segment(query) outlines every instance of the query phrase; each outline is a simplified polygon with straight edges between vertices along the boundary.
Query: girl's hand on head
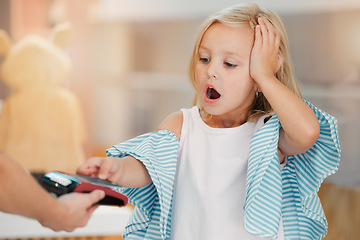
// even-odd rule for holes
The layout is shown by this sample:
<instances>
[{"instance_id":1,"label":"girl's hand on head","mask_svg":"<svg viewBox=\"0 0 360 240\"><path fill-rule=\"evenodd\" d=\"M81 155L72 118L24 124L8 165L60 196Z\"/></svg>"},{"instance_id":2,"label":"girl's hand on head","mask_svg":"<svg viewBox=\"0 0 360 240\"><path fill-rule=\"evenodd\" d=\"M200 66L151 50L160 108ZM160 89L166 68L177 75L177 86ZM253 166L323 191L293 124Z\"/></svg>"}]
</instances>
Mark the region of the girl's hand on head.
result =
<instances>
[{"instance_id":1,"label":"girl's hand on head","mask_svg":"<svg viewBox=\"0 0 360 240\"><path fill-rule=\"evenodd\" d=\"M279 52L279 49L281 37L277 29L264 17L259 17L258 22L259 23L255 28L255 39L251 54L250 61L250 76L257 82L258 82L267 77L273 77L279 69L282 63L282 57Z\"/></svg>"}]
</instances>

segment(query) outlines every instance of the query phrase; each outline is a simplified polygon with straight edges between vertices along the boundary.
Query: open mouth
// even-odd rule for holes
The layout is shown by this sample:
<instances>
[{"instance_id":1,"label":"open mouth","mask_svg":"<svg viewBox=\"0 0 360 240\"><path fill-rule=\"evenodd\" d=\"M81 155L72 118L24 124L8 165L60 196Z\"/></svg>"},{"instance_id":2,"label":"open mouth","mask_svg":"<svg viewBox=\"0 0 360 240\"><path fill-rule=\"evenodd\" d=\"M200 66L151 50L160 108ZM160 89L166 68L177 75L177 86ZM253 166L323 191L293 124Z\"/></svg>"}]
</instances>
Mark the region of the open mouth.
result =
<instances>
[{"instance_id":1,"label":"open mouth","mask_svg":"<svg viewBox=\"0 0 360 240\"><path fill-rule=\"evenodd\" d=\"M208 87L206 93L207 98L212 99L217 99L221 97L221 94L217 92L214 88L210 87Z\"/></svg>"}]
</instances>

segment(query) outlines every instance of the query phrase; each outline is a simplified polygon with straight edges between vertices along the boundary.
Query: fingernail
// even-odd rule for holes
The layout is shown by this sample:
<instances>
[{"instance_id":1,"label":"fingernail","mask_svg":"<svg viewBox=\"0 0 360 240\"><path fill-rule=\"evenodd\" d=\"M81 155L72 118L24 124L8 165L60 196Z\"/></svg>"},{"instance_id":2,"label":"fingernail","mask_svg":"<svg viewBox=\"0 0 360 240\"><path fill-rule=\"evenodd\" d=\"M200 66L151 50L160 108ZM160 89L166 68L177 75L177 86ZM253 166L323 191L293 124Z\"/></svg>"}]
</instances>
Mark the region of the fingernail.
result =
<instances>
[{"instance_id":1,"label":"fingernail","mask_svg":"<svg viewBox=\"0 0 360 240\"><path fill-rule=\"evenodd\" d=\"M104 174L99 174L98 178L99 177L101 179L106 179L106 175Z\"/></svg>"},{"instance_id":2,"label":"fingernail","mask_svg":"<svg viewBox=\"0 0 360 240\"><path fill-rule=\"evenodd\" d=\"M103 198L105 197L105 192L103 191L100 192L100 197Z\"/></svg>"}]
</instances>

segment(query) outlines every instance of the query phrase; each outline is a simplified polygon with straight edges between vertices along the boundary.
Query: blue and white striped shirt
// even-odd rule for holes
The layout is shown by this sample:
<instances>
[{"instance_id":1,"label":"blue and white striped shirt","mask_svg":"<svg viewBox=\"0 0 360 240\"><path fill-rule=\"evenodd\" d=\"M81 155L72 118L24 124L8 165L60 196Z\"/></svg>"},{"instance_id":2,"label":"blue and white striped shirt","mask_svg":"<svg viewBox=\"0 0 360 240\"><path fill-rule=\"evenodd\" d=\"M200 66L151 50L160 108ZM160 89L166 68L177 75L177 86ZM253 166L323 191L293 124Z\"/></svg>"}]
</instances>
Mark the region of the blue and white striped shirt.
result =
<instances>
[{"instance_id":1,"label":"blue and white striped shirt","mask_svg":"<svg viewBox=\"0 0 360 240\"><path fill-rule=\"evenodd\" d=\"M317 193L323 180L328 176L336 172L339 166L340 156L340 148L339 144L336 119L328 114L305 101L315 113L320 123L320 136L314 145L306 152L298 155L288 156L286 165L281 171L277 152L279 133L281 126L276 114L253 136L250 147L246 185L246 195L244 207L244 228L250 233L260 237L276 238L281 215L283 220L285 239L322 239L327 234L327 222ZM125 239L169 239L171 231L171 221L174 184L179 148L179 141L171 131L162 130L142 135L123 143L118 144L107 150L108 156L121 157L131 155L142 162L147 168L152 179L152 183L142 188L127 188L121 187L117 189L128 196L131 203L136 206L123 235Z\"/></svg>"}]
</instances>

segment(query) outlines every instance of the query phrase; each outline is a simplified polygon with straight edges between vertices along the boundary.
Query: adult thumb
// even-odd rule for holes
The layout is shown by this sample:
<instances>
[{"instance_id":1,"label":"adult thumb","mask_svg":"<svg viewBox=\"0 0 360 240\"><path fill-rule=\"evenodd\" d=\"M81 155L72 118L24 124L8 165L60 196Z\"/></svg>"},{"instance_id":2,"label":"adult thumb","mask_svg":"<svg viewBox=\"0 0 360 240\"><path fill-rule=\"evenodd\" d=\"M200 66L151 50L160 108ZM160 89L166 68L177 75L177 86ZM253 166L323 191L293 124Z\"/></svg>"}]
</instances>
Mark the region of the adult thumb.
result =
<instances>
[{"instance_id":1,"label":"adult thumb","mask_svg":"<svg viewBox=\"0 0 360 240\"><path fill-rule=\"evenodd\" d=\"M102 190L97 189L93 191L90 194L90 198L92 203L94 204L96 203L105 197L105 192Z\"/></svg>"}]
</instances>

